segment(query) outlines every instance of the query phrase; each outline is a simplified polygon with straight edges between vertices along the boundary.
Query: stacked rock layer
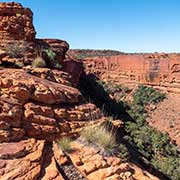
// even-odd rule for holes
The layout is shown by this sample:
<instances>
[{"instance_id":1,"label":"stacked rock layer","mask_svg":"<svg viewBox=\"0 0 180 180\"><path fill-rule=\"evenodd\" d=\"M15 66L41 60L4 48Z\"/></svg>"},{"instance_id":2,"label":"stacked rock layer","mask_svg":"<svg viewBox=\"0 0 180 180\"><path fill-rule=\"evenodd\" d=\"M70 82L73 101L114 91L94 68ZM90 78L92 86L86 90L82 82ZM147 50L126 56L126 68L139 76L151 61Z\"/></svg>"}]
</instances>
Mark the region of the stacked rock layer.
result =
<instances>
[{"instance_id":1,"label":"stacked rock layer","mask_svg":"<svg viewBox=\"0 0 180 180\"><path fill-rule=\"evenodd\" d=\"M35 31L32 22L32 14L31 10L17 3L0 3L0 95L0 180L60 180L67 179L61 169L61 163L58 162L61 157L60 152L56 143L59 138L66 136L76 137L84 126L88 125L91 120L94 123L102 123L107 119L102 116L101 111L93 104L86 102L80 91L76 88L83 69L82 63L71 59L65 59L65 54L69 47L68 43L64 41L55 39L35 39ZM47 68L33 68L29 66L34 58L42 54L42 48L48 48L55 53L54 59L63 66L61 70ZM26 43L27 49L24 49L23 54L12 54L10 50L18 50L18 45ZM85 179L93 179L94 175L87 173L84 174L80 167L76 167ZM109 168L104 169L107 178L114 174L109 173ZM77 165L72 155L68 157L72 160L72 164ZM80 156L85 147L81 148L76 156ZM131 179L127 172L123 179ZM116 173L112 179L117 179ZM96 177L103 177L101 173ZM8 50L9 45L14 45ZM148 174L147 179L152 179ZM117 167L114 169L123 169ZM142 178L145 177L142 172ZM18 64L19 68L16 68Z\"/></svg>"}]
</instances>

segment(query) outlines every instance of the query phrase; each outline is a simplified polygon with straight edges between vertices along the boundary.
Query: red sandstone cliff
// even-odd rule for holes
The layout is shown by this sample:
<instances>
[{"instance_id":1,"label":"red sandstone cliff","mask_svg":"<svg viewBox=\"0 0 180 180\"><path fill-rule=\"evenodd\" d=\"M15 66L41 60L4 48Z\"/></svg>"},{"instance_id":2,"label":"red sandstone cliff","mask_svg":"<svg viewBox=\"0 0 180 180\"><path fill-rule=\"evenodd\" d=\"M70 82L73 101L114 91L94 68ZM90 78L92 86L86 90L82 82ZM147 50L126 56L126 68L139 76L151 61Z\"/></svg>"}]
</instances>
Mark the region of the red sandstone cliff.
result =
<instances>
[{"instance_id":1,"label":"red sandstone cliff","mask_svg":"<svg viewBox=\"0 0 180 180\"><path fill-rule=\"evenodd\" d=\"M87 57L83 59L83 61L86 67L86 72L95 74L96 76L105 81L113 81L116 83L131 85L142 84L155 86L155 87L169 92L173 92L180 93L180 54L175 54L156 53L152 54L127 54L119 55L103 56L98 56L94 55L93 57ZM70 50L69 54L76 57L76 51ZM87 52L86 51L83 53L77 53L78 56Z\"/></svg>"},{"instance_id":2,"label":"red sandstone cliff","mask_svg":"<svg viewBox=\"0 0 180 180\"><path fill-rule=\"evenodd\" d=\"M65 41L53 39L35 39L35 31L32 22L32 12L28 9L23 7L17 3L0 3L0 64L3 65L0 70L0 179L3 180L41 180L63 180L64 176L60 168L68 161L66 156L57 147L56 141L59 137L66 136L71 136L76 137L83 126L87 125L93 116L93 123L103 123L106 119L95 105L85 101L83 96L76 87L82 70L82 63L72 60L65 59L65 54L69 47ZM73 161L71 166L76 173L80 172L78 176L82 179L98 180L103 179L142 179L158 179L147 172L142 170L137 166L133 164L122 163L121 159L113 157L105 158L99 154L95 149L75 144L72 146L77 146L77 150L68 156ZM55 59L62 64L61 70L46 68L33 68L29 66L37 54L36 50L43 47L48 47L55 52ZM4 50L9 44L19 43L27 43L27 48L22 56L12 57ZM23 64L22 68L15 68L14 64L19 63ZM92 156L87 155L92 153Z\"/></svg>"}]
</instances>

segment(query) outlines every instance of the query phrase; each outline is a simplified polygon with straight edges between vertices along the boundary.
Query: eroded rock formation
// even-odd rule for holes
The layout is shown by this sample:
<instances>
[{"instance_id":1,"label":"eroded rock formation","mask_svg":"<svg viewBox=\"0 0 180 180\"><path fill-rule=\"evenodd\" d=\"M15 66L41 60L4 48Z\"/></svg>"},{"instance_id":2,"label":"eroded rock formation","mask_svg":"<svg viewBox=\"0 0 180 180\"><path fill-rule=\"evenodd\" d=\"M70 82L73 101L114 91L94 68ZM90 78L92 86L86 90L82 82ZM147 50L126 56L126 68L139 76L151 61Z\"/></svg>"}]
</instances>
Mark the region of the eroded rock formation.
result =
<instances>
[{"instance_id":1,"label":"eroded rock formation","mask_svg":"<svg viewBox=\"0 0 180 180\"><path fill-rule=\"evenodd\" d=\"M101 123L107 120L102 114L100 110L93 104L86 102L80 91L76 88L81 74L83 70L83 66L81 62L70 59L65 59L65 54L69 47L65 41L53 39L35 39L35 31L32 22L32 13L29 9L22 7L19 3L0 3L0 62L1 66L0 73L0 179L5 180L63 180L64 176L60 169L61 163L59 163L60 151L55 143L60 137L67 136L71 136L76 137L81 129L92 121L92 123ZM48 48L55 53L54 59L62 65L61 70L46 68L32 68L30 65L34 57L42 53L42 48ZM27 43L27 48L20 54L11 56L7 51L7 45L16 43ZM124 170L117 166L118 171L114 175L109 173L110 167L103 170L107 178L113 179L117 179L116 174ZM85 179L94 179L88 177L88 174L84 174L80 171ZM133 179L127 174L121 179ZM101 169L94 174L100 172L98 177L101 177ZM145 177L142 170L141 177ZM152 179L148 174L147 179ZM16 68L19 63L22 65ZM64 161L68 157L63 157ZM73 156L70 160L74 161ZM82 151L79 148L79 153ZM98 157L98 154L93 155ZM78 163L72 162L76 165Z\"/></svg>"},{"instance_id":2,"label":"eroded rock formation","mask_svg":"<svg viewBox=\"0 0 180 180\"><path fill-rule=\"evenodd\" d=\"M1 167L0 179L16 178L25 179L36 179L42 175L42 179L47 174L41 175L43 168L43 164L46 163L56 172L55 174L59 177L57 167L56 167L51 146L53 146L51 142L62 136L76 136L80 129L90 121L92 116L97 118L101 118L101 113L99 109L97 109L95 105L83 102L83 98L79 90L70 86L69 75L67 73L59 71L47 69L30 69L26 68L21 70L13 69L8 69L0 70L0 143L1 141L0 150L0 155ZM52 162L47 163L43 154L47 151L47 147L51 154ZM13 168L14 164L17 164L16 169ZM54 179L49 177L44 179ZM24 170L22 172L22 166Z\"/></svg>"},{"instance_id":3,"label":"eroded rock formation","mask_svg":"<svg viewBox=\"0 0 180 180\"><path fill-rule=\"evenodd\" d=\"M36 39L35 37L36 33L33 24L33 15L32 11L28 8L24 8L21 4L13 2L8 3L0 3L0 49L1 47L0 56L0 64L6 66L10 66L14 65L16 67L26 65L30 65L32 61L33 61L35 57L42 56L47 59L45 56L48 56L42 51L45 49L51 49L55 54L54 59L60 62L62 62L65 57L65 54L69 47L69 45L66 41L55 39Z\"/></svg>"},{"instance_id":4,"label":"eroded rock formation","mask_svg":"<svg viewBox=\"0 0 180 180\"><path fill-rule=\"evenodd\" d=\"M81 173L85 175L89 180L116 180L120 179L127 180L134 180L136 179L141 180L139 179L147 180L151 179L152 180L157 180L159 179L150 174L146 171L142 171L142 169L132 163L123 163L120 158L112 156L106 157L104 157L98 153L98 152L95 148L84 145L77 141L72 143L72 146L78 151L75 151L69 154L75 165Z\"/></svg>"},{"instance_id":5,"label":"eroded rock formation","mask_svg":"<svg viewBox=\"0 0 180 180\"><path fill-rule=\"evenodd\" d=\"M105 81L113 81L116 83L130 85L142 84L155 86L157 88L171 92L180 93L180 54L159 54L153 53L155 54L144 54L140 55L136 54L132 54L127 55L127 54L115 56L93 57L85 58L83 62L85 63L87 73L92 73L97 75L101 79Z\"/></svg>"},{"instance_id":6,"label":"eroded rock formation","mask_svg":"<svg viewBox=\"0 0 180 180\"><path fill-rule=\"evenodd\" d=\"M31 41L35 40L35 30L32 21L32 15L33 15L30 9L22 7L23 6L18 3L17 3L11 2L13 3L1 3L0 6L0 39L1 41L0 46L5 45L10 42L16 40L24 40Z\"/></svg>"}]
</instances>

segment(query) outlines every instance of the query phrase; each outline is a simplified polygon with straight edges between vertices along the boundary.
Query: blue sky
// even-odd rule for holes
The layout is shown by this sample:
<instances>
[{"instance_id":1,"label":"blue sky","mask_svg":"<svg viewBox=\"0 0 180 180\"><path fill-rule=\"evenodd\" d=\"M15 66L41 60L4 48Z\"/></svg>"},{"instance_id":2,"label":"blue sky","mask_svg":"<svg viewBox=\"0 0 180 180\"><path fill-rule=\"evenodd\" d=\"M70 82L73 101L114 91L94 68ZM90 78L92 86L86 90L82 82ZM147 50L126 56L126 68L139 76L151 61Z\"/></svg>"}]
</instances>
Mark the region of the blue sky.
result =
<instances>
[{"instance_id":1,"label":"blue sky","mask_svg":"<svg viewBox=\"0 0 180 180\"><path fill-rule=\"evenodd\" d=\"M34 13L34 23L38 38L54 38L63 39L69 42L71 48L110 49L118 50L126 52L180 52L180 0L17 0L25 6L31 8Z\"/></svg>"}]
</instances>

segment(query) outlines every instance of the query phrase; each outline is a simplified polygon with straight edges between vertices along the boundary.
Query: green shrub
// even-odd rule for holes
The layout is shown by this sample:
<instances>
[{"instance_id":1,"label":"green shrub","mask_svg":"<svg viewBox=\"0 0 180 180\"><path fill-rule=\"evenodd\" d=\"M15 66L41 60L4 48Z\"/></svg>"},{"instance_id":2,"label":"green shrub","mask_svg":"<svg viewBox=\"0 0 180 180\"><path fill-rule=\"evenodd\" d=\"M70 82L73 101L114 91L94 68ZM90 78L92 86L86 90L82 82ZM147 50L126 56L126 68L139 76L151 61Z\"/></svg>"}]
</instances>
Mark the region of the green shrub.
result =
<instances>
[{"instance_id":1,"label":"green shrub","mask_svg":"<svg viewBox=\"0 0 180 180\"><path fill-rule=\"evenodd\" d=\"M125 122L125 130L127 134L124 138L133 146L137 148L139 152L143 155L143 160L154 165L154 167L173 180L179 180L180 168L180 155L176 145L172 144L169 136L158 131L149 126L145 119L147 115L145 110L145 106L151 103L157 103L161 101L165 98L165 94L159 92L151 88L144 86L140 86L134 94L134 100L131 104L131 108L128 112L135 122L130 122L132 121Z\"/></svg>"},{"instance_id":2,"label":"green shrub","mask_svg":"<svg viewBox=\"0 0 180 180\"><path fill-rule=\"evenodd\" d=\"M100 147L104 147L103 148L108 150L109 148L109 150L113 149L116 145L116 141L115 134L112 133L114 132L110 132L103 126L99 126L101 127L97 127L96 130L95 137L96 135L95 139L96 137L96 142L98 143Z\"/></svg>"},{"instance_id":3,"label":"green shrub","mask_svg":"<svg viewBox=\"0 0 180 180\"><path fill-rule=\"evenodd\" d=\"M72 150L71 143L71 139L67 137L65 137L61 138L58 142L58 145L62 151L66 152L70 152Z\"/></svg>"},{"instance_id":4,"label":"green shrub","mask_svg":"<svg viewBox=\"0 0 180 180\"><path fill-rule=\"evenodd\" d=\"M33 66L31 67L38 68L45 68L46 67L46 63L44 59L42 57L38 56L39 57L36 57L33 61L31 65Z\"/></svg>"},{"instance_id":5,"label":"green shrub","mask_svg":"<svg viewBox=\"0 0 180 180\"><path fill-rule=\"evenodd\" d=\"M44 50L48 56L49 59L53 61L54 61L55 57L56 57L56 53L54 52L50 49L44 49Z\"/></svg>"},{"instance_id":6,"label":"green shrub","mask_svg":"<svg viewBox=\"0 0 180 180\"><path fill-rule=\"evenodd\" d=\"M126 93L129 93L127 92L132 91L127 87L123 87L123 91Z\"/></svg>"},{"instance_id":7,"label":"green shrub","mask_svg":"<svg viewBox=\"0 0 180 180\"><path fill-rule=\"evenodd\" d=\"M57 63L53 66L57 69L61 69L62 67L62 65L58 63Z\"/></svg>"},{"instance_id":8,"label":"green shrub","mask_svg":"<svg viewBox=\"0 0 180 180\"><path fill-rule=\"evenodd\" d=\"M43 50L47 55L48 59L48 63L50 66L50 67L58 69L61 69L62 67L58 60L56 58L56 54L53 50L49 49L45 49Z\"/></svg>"},{"instance_id":9,"label":"green shrub","mask_svg":"<svg viewBox=\"0 0 180 180\"><path fill-rule=\"evenodd\" d=\"M129 155L128 150L125 145L121 144L118 146L118 150L117 157L118 155L119 159L120 157L123 162L127 162L129 158Z\"/></svg>"},{"instance_id":10,"label":"green shrub","mask_svg":"<svg viewBox=\"0 0 180 180\"><path fill-rule=\"evenodd\" d=\"M81 132L81 136L89 143L93 143L95 139L94 134L95 136L95 126L93 125L89 125L91 126L88 126L84 128L83 129Z\"/></svg>"},{"instance_id":11,"label":"green shrub","mask_svg":"<svg viewBox=\"0 0 180 180\"><path fill-rule=\"evenodd\" d=\"M135 91L133 98L134 96L134 101L136 104L144 106L145 105L152 103L157 103L161 101L165 98L165 94L159 92L152 88L145 86L139 86L136 92Z\"/></svg>"},{"instance_id":12,"label":"green shrub","mask_svg":"<svg viewBox=\"0 0 180 180\"><path fill-rule=\"evenodd\" d=\"M161 171L166 173L171 180L179 180L180 170L180 157L174 158L176 157L170 157L166 158L161 156L155 156L152 161L152 163L154 166L156 168Z\"/></svg>"}]
</instances>

